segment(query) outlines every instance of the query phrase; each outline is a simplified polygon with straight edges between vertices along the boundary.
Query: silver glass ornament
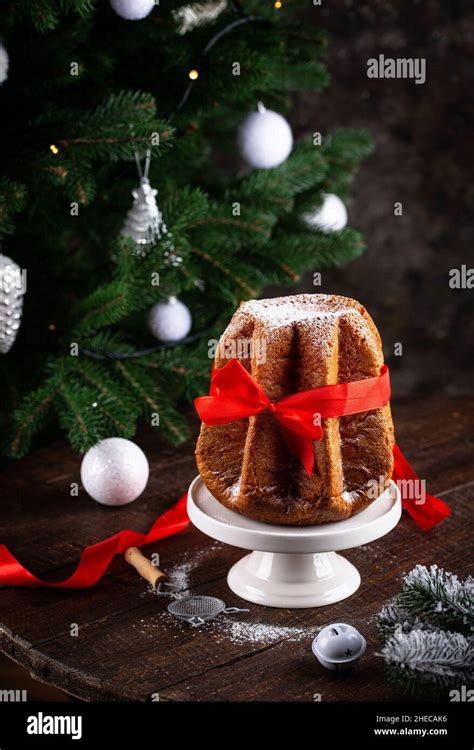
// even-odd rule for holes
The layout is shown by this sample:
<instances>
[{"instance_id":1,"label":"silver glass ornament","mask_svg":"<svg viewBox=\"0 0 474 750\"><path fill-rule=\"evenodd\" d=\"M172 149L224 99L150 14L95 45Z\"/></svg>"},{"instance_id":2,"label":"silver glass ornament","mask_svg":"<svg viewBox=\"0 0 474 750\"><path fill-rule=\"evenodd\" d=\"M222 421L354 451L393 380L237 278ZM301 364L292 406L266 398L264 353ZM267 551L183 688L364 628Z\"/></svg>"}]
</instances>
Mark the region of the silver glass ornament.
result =
<instances>
[{"instance_id":1,"label":"silver glass ornament","mask_svg":"<svg viewBox=\"0 0 474 750\"><path fill-rule=\"evenodd\" d=\"M138 151L134 155L140 180L140 184L138 188L132 191L134 202L128 213L120 235L134 240L135 255L145 257L148 246L157 243L168 231L161 212L156 201L157 190L152 188L148 177L151 160L151 150L147 149L145 163L143 171Z\"/></svg>"},{"instance_id":2,"label":"silver glass ornament","mask_svg":"<svg viewBox=\"0 0 474 750\"><path fill-rule=\"evenodd\" d=\"M126 220L121 232L122 236L131 238L134 242L136 255L142 256L146 255L146 247L156 243L163 235L167 234L167 228L160 210L156 201L157 190L152 188L147 177L142 177L138 188L132 191L134 202L127 215Z\"/></svg>"},{"instance_id":3,"label":"silver glass ornament","mask_svg":"<svg viewBox=\"0 0 474 750\"><path fill-rule=\"evenodd\" d=\"M23 302L23 298L25 291L25 278L19 266L10 258L0 253L0 353L5 354L10 350L16 339L21 323Z\"/></svg>"}]
</instances>

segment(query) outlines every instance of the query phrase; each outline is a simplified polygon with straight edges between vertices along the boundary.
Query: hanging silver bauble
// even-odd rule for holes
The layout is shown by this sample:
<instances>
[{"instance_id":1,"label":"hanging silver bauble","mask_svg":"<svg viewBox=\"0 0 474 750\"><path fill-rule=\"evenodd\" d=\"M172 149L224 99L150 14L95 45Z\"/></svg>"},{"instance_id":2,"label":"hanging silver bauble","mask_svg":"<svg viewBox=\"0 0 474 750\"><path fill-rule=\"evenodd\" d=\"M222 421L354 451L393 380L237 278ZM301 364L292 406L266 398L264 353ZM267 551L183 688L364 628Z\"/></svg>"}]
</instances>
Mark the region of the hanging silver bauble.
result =
<instances>
[{"instance_id":1,"label":"hanging silver bauble","mask_svg":"<svg viewBox=\"0 0 474 750\"><path fill-rule=\"evenodd\" d=\"M10 350L16 339L21 324L23 301L23 296L25 292L25 281L20 268L12 259L0 253L0 353L5 354Z\"/></svg>"},{"instance_id":2,"label":"hanging silver bauble","mask_svg":"<svg viewBox=\"0 0 474 750\"><path fill-rule=\"evenodd\" d=\"M132 191L134 202L128 213L120 235L133 239L135 246L135 254L142 257L146 255L147 247L157 242L162 236L167 234L167 228L160 210L156 201L157 190L152 188L147 177L142 177L138 188Z\"/></svg>"}]
</instances>

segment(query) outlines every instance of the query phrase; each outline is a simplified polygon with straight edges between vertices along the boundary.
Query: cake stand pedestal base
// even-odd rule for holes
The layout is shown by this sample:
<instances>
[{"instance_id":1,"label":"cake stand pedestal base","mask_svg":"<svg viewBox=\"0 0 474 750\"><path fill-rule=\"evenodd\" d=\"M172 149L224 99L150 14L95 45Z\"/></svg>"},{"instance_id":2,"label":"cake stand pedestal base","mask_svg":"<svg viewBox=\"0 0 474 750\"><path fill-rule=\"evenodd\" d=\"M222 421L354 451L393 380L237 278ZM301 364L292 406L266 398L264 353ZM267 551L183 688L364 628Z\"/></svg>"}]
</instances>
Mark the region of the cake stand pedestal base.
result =
<instances>
[{"instance_id":1,"label":"cake stand pedestal base","mask_svg":"<svg viewBox=\"0 0 474 750\"><path fill-rule=\"evenodd\" d=\"M358 570L346 559L335 552L307 554L290 554L254 551L240 560L229 571L227 580L230 588L243 599L268 606L287 608L303 608L323 606L339 601L353 594L359 587L361 580Z\"/></svg>"},{"instance_id":2,"label":"cake stand pedestal base","mask_svg":"<svg viewBox=\"0 0 474 750\"><path fill-rule=\"evenodd\" d=\"M324 606L345 599L357 590L361 581L359 573L353 564L335 552L369 543L391 531L399 521L401 514L401 499L397 486L391 481L386 490L367 509L353 517L336 523L299 527L271 525L255 521L225 508L208 491L199 475L191 484L188 496L188 513L195 526L212 538L239 547L253 551L235 564L228 573L228 584L232 591L245 600L268 606L284 608L304 608Z\"/></svg>"}]
</instances>

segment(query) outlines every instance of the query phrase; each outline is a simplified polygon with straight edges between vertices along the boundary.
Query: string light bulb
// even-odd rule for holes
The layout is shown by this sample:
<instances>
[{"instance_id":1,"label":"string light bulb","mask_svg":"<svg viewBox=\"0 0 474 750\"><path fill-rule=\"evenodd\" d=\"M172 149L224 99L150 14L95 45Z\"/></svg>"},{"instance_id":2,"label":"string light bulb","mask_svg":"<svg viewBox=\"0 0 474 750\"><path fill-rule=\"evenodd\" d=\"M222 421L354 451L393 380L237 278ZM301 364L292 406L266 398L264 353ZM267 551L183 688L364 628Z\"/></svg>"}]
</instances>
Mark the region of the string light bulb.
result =
<instances>
[{"instance_id":1,"label":"string light bulb","mask_svg":"<svg viewBox=\"0 0 474 750\"><path fill-rule=\"evenodd\" d=\"M196 80L199 76L199 72L195 69L191 69L193 70L190 70L188 75L191 80Z\"/></svg>"},{"instance_id":2,"label":"string light bulb","mask_svg":"<svg viewBox=\"0 0 474 750\"><path fill-rule=\"evenodd\" d=\"M54 323L50 323L48 327L48 330L52 332L54 332L56 329L56 325Z\"/></svg>"},{"instance_id":3,"label":"string light bulb","mask_svg":"<svg viewBox=\"0 0 474 750\"><path fill-rule=\"evenodd\" d=\"M58 148L55 144L51 144L50 147L50 151L51 151L53 155L57 155L59 153L59 149Z\"/></svg>"},{"instance_id":4,"label":"string light bulb","mask_svg":"<svg viewBox=\"0 0 474 750\"><path fill-rule=\"evenodd\" d=\"M281 0L276 0L274 3L274 8L276 9L280 9L282 7L282 3Z\"/></svg>"}]
</instances>

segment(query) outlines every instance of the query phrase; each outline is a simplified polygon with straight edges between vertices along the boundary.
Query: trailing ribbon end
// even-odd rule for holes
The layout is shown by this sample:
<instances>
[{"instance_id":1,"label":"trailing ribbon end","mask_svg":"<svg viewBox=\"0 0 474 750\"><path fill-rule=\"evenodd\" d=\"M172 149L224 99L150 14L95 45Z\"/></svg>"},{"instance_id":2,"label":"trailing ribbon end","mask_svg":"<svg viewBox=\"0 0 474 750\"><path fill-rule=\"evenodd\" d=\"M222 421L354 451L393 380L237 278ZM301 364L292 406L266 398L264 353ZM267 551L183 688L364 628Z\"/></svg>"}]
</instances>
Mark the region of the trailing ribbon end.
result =
<instances>
[{"instance_id":1,"label":"trailing ribbon end","mask_svg":"<svg viewBox=\"0 0 474 750\"><path fill-rule=\"evenodd\" d=\"M0 545L0 585L23 587L40 587L66 589L73 588L86 588L92 586L103 576L115 554L124 553L127 548L131 546L139 547L175 534L183 530L188 525L189 521L186 508L187 504L187 492L175 504L156 519L146 534L127 529L121 531L114 535L84 549L76 569L70 577L62 581L56 582L49 582L38 578L28 571L9 551L5 545Z\"/></svg>"},{"instance_id":2,"label":"trailing ribbon end","mask_svg":"<svg viewBox=\"0 0 474 750\"><path fill-rule=\"evenodd\" d=\"M439 523L450 515L451 511L448 505L443 501L435 496L425 493L422 499L422 503L417 503L413 496L409 497L407 479L411 482L421 482L420 478L411 466L403 454L398 445L395 444L393 449L394 459L394 469L392 478L399 488L402 496L402 503L404 508L413 518L423 531L427 531Z\"/></svg>"}]
</instances>

